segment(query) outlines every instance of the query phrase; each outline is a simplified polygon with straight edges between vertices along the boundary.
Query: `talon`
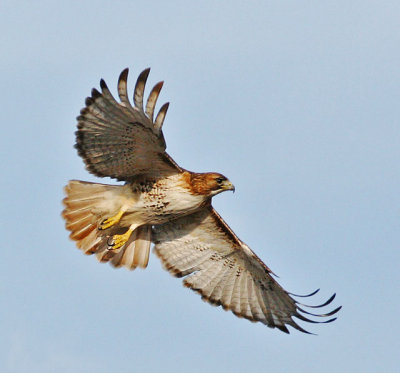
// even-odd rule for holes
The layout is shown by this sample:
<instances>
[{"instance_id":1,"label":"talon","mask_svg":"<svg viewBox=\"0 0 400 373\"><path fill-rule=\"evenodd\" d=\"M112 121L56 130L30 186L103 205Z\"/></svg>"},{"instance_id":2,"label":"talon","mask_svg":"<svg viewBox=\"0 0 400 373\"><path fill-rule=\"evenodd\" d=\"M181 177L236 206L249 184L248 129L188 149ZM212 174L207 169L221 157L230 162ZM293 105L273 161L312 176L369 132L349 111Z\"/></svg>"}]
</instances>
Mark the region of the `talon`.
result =
<instances>
[{"instance_id":1,"label":"talon","mask_svg":"<svg viewBox=\"0 0 400 373\"><path fill-rule=\"evenodd\" d=\"M112 237L112 241L111 246L109 243L109 245L112 249L113 250L121 248L129 239L132 233L132 230L128 229L126 233L119 235L115 235Z\"/></svg>"},{"instance_id":2,"label":"talon","mask_svg":"<svg viewBox=\"0 0 400 373\"><path fill-rule=\"evenodd\" d=\"M120 220L124 212L125 211L121 210L115 215L111 217L104 219L101 223L98 228L99 230L103 230L107 229L116 224L119 223Z\"/></svg>"},{"instance_id":3,"label":"talon","mask_svg":"<svg viewBox=\"0 0 400 373\"><path fill-rule=\"evenodd\" d=\"M114 242L113 237L109 237L107 241L107 246L108 244L107 250L110 251L114 250L114 246L113 248Z\"/></svg>"}]
</instances>

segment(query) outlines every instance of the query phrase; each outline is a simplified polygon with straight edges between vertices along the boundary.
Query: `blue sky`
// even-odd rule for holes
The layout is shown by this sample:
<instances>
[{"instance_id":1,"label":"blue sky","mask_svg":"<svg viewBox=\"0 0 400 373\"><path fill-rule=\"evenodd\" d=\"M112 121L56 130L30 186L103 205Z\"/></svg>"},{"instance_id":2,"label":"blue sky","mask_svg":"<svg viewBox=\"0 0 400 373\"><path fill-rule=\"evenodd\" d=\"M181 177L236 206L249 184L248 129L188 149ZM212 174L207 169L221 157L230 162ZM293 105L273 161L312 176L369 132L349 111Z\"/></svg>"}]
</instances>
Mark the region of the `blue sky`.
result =
<instances>
[{"instance_id":1,"label":"blue sky","mask_svg":"<svg viewBox=\"0 0 400 373\"><path fill-rule=\"evenodd\" d=\"M0 359L4 372L202 372L206 371L335 372L395 372L399 365L398 314L400 307L399 235L400 83L400 2L354 1L219 1L139 1L42 1L36 2L3 0L0 5L1 157L1 213L2 259L0 263ZM316 303L337 291L336 305L344 305L336 323L306 326L319 336L307 336L293 330L289 335L243 320L207 304L161 268L159 260L152 254L147 270L116 270L80 253L69 239L60 215L63 187L70 178L111 183L88 174L73 147L76 117L92 87L97 87L103 77L115 94L119 71L130 66L132 81L145 67L152 67L148 84L166 80L159 102L172 102L163 128L170 155L182 166L194 171L220 171L236 185L236 194L226 193L215 198L214 205L240 237L280 276L280 284L293 293L306 293L321 287Z\"/></svg>"}]
</instances>

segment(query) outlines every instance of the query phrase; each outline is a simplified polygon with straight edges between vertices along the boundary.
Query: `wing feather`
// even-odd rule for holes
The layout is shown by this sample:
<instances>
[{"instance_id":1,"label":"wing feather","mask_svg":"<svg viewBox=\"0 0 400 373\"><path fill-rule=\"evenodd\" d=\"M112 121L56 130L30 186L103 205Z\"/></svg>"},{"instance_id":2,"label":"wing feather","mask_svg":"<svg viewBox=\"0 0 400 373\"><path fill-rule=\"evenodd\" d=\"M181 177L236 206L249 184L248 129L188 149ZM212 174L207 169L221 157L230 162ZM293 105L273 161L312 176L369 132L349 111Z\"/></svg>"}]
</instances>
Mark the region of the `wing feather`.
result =
<instances>
[{"instance_id":1,"label":"wing feather","mask_svg":"<svg viewBox=\"0 0 400 373\"><path fill-rule=\"evenodd\" d=\"M220 275L216 284L209 297L210 301L211 302L216 305L222 305L222 301L223 291L226 286L227 280L229 276L231 273L230 269L228 266L224 265L224 269L220 272Z\"/></svg>"},{"instance_id":2,"label":"wing feather","mask_svg":"<svg viewBox=\"0 0 400 373\"><path fill-rule=\"evenodd\" d=\"M228 306L231 311L237 316L240 317L242 316L240 310L240 283L241 277L236 275L235 274L234 285L232 289L231 301L229 305Z\"/></svg>"},{"instance_id":3,"label":"wing feather","mask_svg":"<svg viewBox=\"0 0 400 373\"><path fill-rule=\"evenodd\" d=\"M153 121L155 106L160 92L163 85L162 81L155 85L149 95L146 106L146 115Z\"/></svg>"},{"instance_id":4,"label":"wing feather","mask_svg":"<svg viewBox=\"0 0 400 373\"><path fill-rule=\"evenodd\" d=\"M240 277L242 277L241 282L241 289L240 306L241 314L243 314L245 318L249 319L253 319L253 315L251 309L251 304L250 306L251 301L249 298L249 291L248 287L249 287L250 275L247 271Z\"/></svg>"},{"instance_id":5,"label":"wing feather","mask_svg":"<svg viewBox=\"0 0 400 373\"><path fill-rule=\"evenodd\" d=\"M234 233L211 206L207 206L200 211L165 224L155 226L153 230L156 254L160 257L165 268L179 277L184 276L184 285L201 294L203 299L215 305L221 305L225 309L231 310L235 315L254 321L259 321L272 328L277 328L289 334L288 325L303 332L309 333L296 323L293 318L315 323L321 322L307 318L298 311L303 312L294 297L280 286L274 278L272 272ZM306 316L329 317L339 311L340 307L330 312L318 316L305 311ZM322 306L330 303L333 298L325 302ZM334 319L330 319L322 322L329 322Z\"/></svg>"},{"instance_id":6,"label":"wing feather","mask_svg":"<svg viewBox=\"0 0 400 373\"><path fill-rule=\"evenodd\" d=\"M134 111L134 107L131 104L128 98L127 85L127 79L129 71L128 67L121 72L118 82L118 93L122 104L130 111Z\"/></svg>"},{"instance_id":7,"label":"wing feather","mask_svg":"<svg viewBox=\"0 0 400 373\"><path fill-rule=\"evenodd\" d=\"M220 288L220 286L218 286L221 282L226 272L226 268L223 265L223 261L219 261L215 264L218 265L218 269L215 274L211 279L207 286L203 289L202 293L204 297L210 299L214 305L216 303L214 290ZM214 293L214 298L213 296Z\"/></svg>"},{"instance_id":8,"label":"wing feather","mask_svg":"<svg viewBox=\"0 0 400 373\"><path fill-rule=\"evenodd\" d=\"M169 103L165 103L160 109L155 120L155 122L154 124L157 131L161 131L162 126L165 119L166 114L169 107Z\"/></svg>"},{"instance_id":9,"label":"wing feather","mask_svg":"<svg viewBox=\"0 0 400 373\"><path fill-rule=\"evenodd\" d=\"M139 175L144 175L156 178L183 171L165 151L166 147L164 138L161 128L169 104L163 104L155 121L153 123L153 116L156 102L162 85L158 83L150 93L145 112L143 108L143 98L145 86L150 69L144 70L138 77L134 92L134 106L129 102L127 85L128 69L124 69L120 75L118 82L118 93L121 103L117 102L103 80L100 81L101 93L96 89L92 89L92 95L85 100L86 107L82 109L80 114L77 118L78 124L78 129L76 133L76 146L79 155L83 158L87 169L96 176L104 177L108 176L120 180L129 181Z\"/></svg>"},{"instance_id":10,"label":"wing feather","mask_svg":"<svg viewBox=\"0 0 400 373\"><path fill-rule=\"evenodd\" d=\"M229 275L228 277L227 275L226 283L220 285L223 286L221 301L221 304L224 309L227 310L231 309L231 302L236 279L237 279L235 272L230 268Z\"/></svg>"},{"instance_id":11,"label":"wing feather","mask_svg":"<svg viewBox=\"0 0 400 373\"><path fill-rule=\"evenodd\" d=\"M263 312L256 293L257 290L251 277L250 275L249 277L248 286L249 298L250 302L249 302L252 315L252 319L255 321L262 321L264 318Z\"/></svg>"},{"instance_id":12,"label":"wing feather","mask_svg":"<svg viewBox=\"0 0 400 373\"><path fill-rule=\"evenodd\" d=\"M141 110L143 113L143 101L145 85L151 68L147 68L140 74L138 78L135 86L134 95L134 100L135 106Z\"/></svg>"},{"instance_id":13,"label":"wing feather","mask_svg":"<svg viewBox=\"0 0 400 373\"><path fill-rule=\"evenodd\" d=\"M258 302L262 312L263 316L262 315L260 321L269 326L274 325L274 321L272 315L271 309L268 300L266 303L266 298L263 293L261 289L261 288L256 286L255 289L255 293L257 297Z\"/></svg>"}]
</instances>

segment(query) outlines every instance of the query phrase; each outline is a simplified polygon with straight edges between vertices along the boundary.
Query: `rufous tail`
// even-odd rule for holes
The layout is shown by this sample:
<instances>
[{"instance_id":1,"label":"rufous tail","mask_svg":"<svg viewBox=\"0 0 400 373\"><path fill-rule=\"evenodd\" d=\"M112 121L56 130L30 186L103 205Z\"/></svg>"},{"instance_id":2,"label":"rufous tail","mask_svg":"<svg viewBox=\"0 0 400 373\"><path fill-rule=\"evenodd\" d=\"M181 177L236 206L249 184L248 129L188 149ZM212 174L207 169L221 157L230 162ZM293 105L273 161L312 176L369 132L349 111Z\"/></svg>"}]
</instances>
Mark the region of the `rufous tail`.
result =
<instances>
[{"instance_id":1,"label":"rufous tail","mask_svg":"<svg viewBox=\"0 0 400 373\"><path fill-rule=\"evenodd\" d=\"M109 228L104 230L99 229L101 222L113 213L106 209L110 204L109 199L122 187L81 181L75 180L71 180L65 188L66 196L63 201L65 208L62 213L62 215L66 222L66 229L70 231L70 238L75 241L78 248L88 255L95 254L99 261L104 262L109 261L113 266L118 267L124 266L132 270L137 267L146 268L148 263L151 241L151 225L146 225L139 226L132 234L128 241L120 249L113 249L109 242L112 240L113 235L126 233L127 228L116 224Z\"/></svg>"}]
</instances>

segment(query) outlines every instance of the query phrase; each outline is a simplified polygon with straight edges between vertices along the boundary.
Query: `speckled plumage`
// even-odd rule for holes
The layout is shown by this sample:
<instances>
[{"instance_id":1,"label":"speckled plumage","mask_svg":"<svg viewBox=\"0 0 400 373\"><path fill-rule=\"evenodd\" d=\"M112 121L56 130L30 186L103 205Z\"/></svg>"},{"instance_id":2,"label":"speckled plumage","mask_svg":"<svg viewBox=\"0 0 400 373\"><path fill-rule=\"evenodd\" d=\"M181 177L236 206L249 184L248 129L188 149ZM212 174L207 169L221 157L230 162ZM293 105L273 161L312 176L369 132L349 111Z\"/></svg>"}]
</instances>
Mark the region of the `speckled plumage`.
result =
<instances>
[{"instance_id":1,"label":"speckled plumage","mask_svg":"<svg viewBox=\"0 0 400 373\"><path fill-rule=\"evenodd\" d=\"M100 261L109 262L116 267L124 266L130 269L147 267L151 242L155 242L155 252L160 258L165 268L177 277L184 277L184 285L201 294L204 300L232 311L237 316L260 322L288 333L287 324L306 333L292 318L315 323L305 315L324 318L334 315L341 307L324 314L316 315L304 310L293 295L284 290L275 280L271 271L252 250L239 239L211 205L212 197L226 190L234 190L233 185L220 173L195 173L181 169L165 151L166 147L162 127L169 104L163 105L154 119L155 106L163 83L157 83L151 91L145 106L143 97L149 69L144 70L138 77L134 91L134 106L129 102L127 91L128 68L120 74L118 85L119 103L114 99L104 81L100 82L101 92L94 89L77 119L76 147L89 172L100 177L109 177L124 181L126 185L110 185L73 180L65 188L66 196L63 201L65 208L62 214L66 221L66 228L71 232L70 236L85 254L95 254ZM334 295L321 306L305 306L313 308L326 306L333 301ZM321 322L330 322L336 318L332 318Z\"/></svg>"}]
</instances>

